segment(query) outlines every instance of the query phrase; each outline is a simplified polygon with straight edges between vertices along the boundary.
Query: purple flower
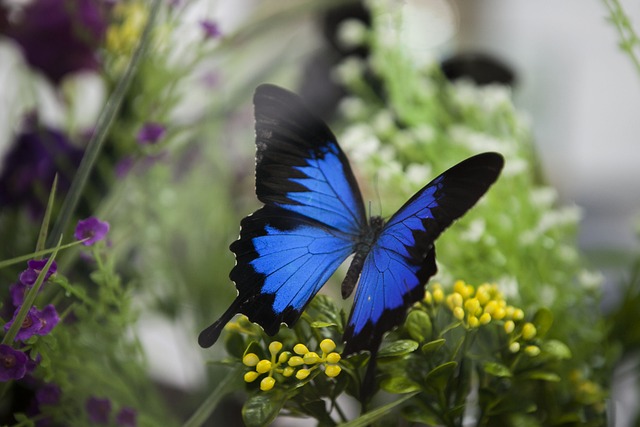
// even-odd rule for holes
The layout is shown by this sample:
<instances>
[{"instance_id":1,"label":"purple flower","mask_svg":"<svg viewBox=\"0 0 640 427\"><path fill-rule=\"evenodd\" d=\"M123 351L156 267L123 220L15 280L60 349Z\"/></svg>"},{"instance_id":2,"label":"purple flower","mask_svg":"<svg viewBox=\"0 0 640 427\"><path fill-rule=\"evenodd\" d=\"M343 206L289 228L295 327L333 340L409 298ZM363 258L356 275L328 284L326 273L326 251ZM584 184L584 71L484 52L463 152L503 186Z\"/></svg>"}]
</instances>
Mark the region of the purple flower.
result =
<instances>
[{"instance_id":1,"label":"purple flower","mask_svg":"<svg viewBox=\"0 0 640 427\"><path fill-rule=\"evenodd\" d=\"M136 410L130 407L123 407L116 416L116 422L118 426L125 427L137 427L137 414Z\"/></svg>"},{"instance_id":2,"label":"purple flower","mask_svg":"<svg viewBox=\"0 0 640 427\"><path fill-rule=\"evenodd\" d=\"M222 34L220 30L219 25L214 21L207 19L199 21L200 26L204 32L205 38L208 39L212 39L219 38Z\"/></svg>"},{"instance_id":3,"label":"purple flower","mask_svg":"<svg viewBox=\"0 0 640 427\"><path fill-rule=\"evenodd\" d=\"M88 398L85 404L85 408L87 412L89 420L93 423L100 424L107 424L109 421L111 409L111 403L109 399L105 398L100 398L93 396Z\"/></svg>"},{"instance_id":4,"label":"purple flower","mask_svg":"<svg viewBox=\"0 0 640 427\"><path fill-rule=\"evenodd\" d=\"M60 320L54 306L49 304L41 312L35 307L31 307L27 315L22 323L21 327L16 336L15 340L20 341L24 341L35 335L46 335L55 327ZM19 308L15 310L13 318L4 325L5 332L9 330L19 312Z\"/></svg>"},{"instance_id":5,"label":"purple flower","mask_svg":"<svg viewBox=\"0 0 640 427\"><path fill-rule=\"evenodd\" d=\"M4 163L0 177L0 206L26 206L33 218L39 219L45 209L49 192L55 175L58 174L58 191L62 194L66 192L70 186L71 180L82 158L83 150L77 148L70 143L64 134L53 128L38 128L33 118L27 122L27 129L18 135L4 159Z\"/></svg>"},{"instance_id":6,"label":"purple flower","mask_svg":"<svg viewBox=\"0 0 640 427\"><path fill-rule=\"evenodd\" d=\"M20 274L20 282L28 286L32 286L36 282L37 278L48 261L48 258L40 260L29 260L27 263L29 267ZM48 280L51 275L57 271L57 265L55 261L53 261L45 275L44 281Z\"/></svg>"},{"instance_id":7,"label":"purple flower","mask_svg":"<svg viewBox=\"0 0 640 427\"><path fill-rule=\"evenodd\" d=\"M10 12L6 6L1 7L0 13L5 19L0 18L0 32L15 40L21 48L28 63L46 75L53 83L58 84L65 75L81 70L97 70L100 66L97 51L105 35L109 8L109 2L92 0L39 0L30 2L19 14L18 19L8 25L6 17Z\"/></svg>"},{"instance_id":8,"label":"purple flower","mask_svg":"<svg viewBox=\"0 0 640 427\"><path fill-rule=\"evenodd\" d=\"M35 397L38 405L55 405L59 403L62 391L59 386L53 383L46 383L36 390Z\"/></svg>"},{"instance_id":9,"label":"purple flower","mask_svg":"<svg viewBox=\"0 0 640 427\"><path fill-rule=\"evenodd\" d=\"M26 366L28 358L26 354L20 351L14 349L7 345L0 344L0 381L4 382L23 378L26 373Z\"/></svg>"},{"instance_id":10,"label":"purple flower","mask_svg":"<svg viewBox=\"0 0 640 427\"><path fill-rule=\"evenodd\" d=\"M137 135L137 140L139 144L143 145L154 144L158 142L164 135L166 131L165 126L159 123L155 122L146 122L140 130Z\"/></svg>"},{"instance_id":11,"label":"purple flower","mask_svg":"<svg viewBox=\"0 0 640 427\"><path fill-rule=\"evenodd\" d=\"M109 230L109 226L108 222L98 220L96 217L90 217L84 220L80 220L77 225L74 234L75 238L79 240L88 239L81 244L87 246L93 245L97 241L103 240Z\"/></svg>"},{"instance_id":12,"label":"purple flower","mask_svg":"<svg viewBox=\"0 0 640 427\"><path fill-rule=\"evenodd\" d=\"M23 303L25 294L28 287L23 283L19 281L11 285L9 289L10 293L11 301L14 307L19 307Z\"/></svg>"}]
</instances>

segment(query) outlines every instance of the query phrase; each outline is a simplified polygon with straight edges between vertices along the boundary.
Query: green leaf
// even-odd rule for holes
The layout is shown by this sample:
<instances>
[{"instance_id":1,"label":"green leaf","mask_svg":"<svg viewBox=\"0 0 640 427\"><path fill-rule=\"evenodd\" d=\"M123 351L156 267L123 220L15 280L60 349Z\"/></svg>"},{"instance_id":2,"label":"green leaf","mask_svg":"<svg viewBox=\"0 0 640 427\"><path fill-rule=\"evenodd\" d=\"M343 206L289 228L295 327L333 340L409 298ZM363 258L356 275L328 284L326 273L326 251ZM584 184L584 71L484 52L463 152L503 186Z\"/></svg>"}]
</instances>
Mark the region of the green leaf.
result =
<instances>
[{"instance_id":1,"label":"green leaf","mask_svg":"<svg viewBox=\"0 0 640 427\"><path fill-rule=\"evenodd\" d=\"M335 426L336 424L334 420L328 414L325 401L320 399L308 401L303 403L302 406L307 414L314 418L318 421L319 425L326 426Z\"/></svg>"},{"instance_id":2,"label":"green leaf","mask_svg":"<svg viewBox=\"0 0 640 427\"><path fill-rule=\"evenodd\" d=\"M423 354L428 355L436 352L445 344L446 340L444 339L440 339L429 342L421 347L421 350Z\"/></svg>"},{"instance_id":3,"label":"green leaf","mask_svg":"<svg viewBox=\"0 0 640 427\"><path fill-rule=\"evenodd\" d=\"M483 366L483 370L488 374L497 377L511 377L512 373L508 367L502 364L495 362L486 362Z\"/></svg>"},{"instance_id":4,"label":"green leaf","mask_svg":"<svg viewBox=\"0 0 640 427\"><path fill-rule=\"evenodd\" d=\"M441 425L442 420L428 408L425 406L410 405L403 408L402 413L403 417L409 421L423 424L429 426L434 426Z\"/></svg>"},{"instance_id":5,"label":"green leaf","mask_svg":"<svg viewBox=\"0 0 640 427\"><path fill-rule=\"evenodd\" d=\"M228 354L237 358L243 358L246 348L245 340L240 334L236 333L228 333L225 337L224 342L225 348Z\"/></svg>"},{"instance_id":6,"label":"green leaf","mask_svg":"<svg viewBox=\"0 0 640 427\"><path fill-rule=\"evenodd\" d=\"M571 351L567 345L562 342L558 340L550 340L545 342L541 345L541 349L543 354L558 360L564 360L571 359L572 355Z\"/></svg>"},{"instance_id":7,"label":"green leaf","mask_svg":"<svg viewBox=\"0 0 640 427\"><path fill-rule=\"evenodd\" d=\"M339 424L340 427L364 427L368 426L386 415L394 408L402 404L413 397L418 393L411 393L404 396L395 401L380 407L372 411L368 412L353 420L345 423Z\"/></svg>"},{"instance_id":8,"label":"green leaf","mask_svg":"<svg viewBox=\"0 0 640 427\"><path fill-rule=\"evenodd\" d=\"M265 426L271 423L278 415L288 398L287 394L280 390L272 390L268 392L261 392L249 398L245 403L242 409L242 415L244 422L247 427L258 427Z\"/></svg>"},{"instance_id":9,"label":"green leaf","mask_svg":"<svg viewBox=\"0 0 640 427\"><path fill-rule=\"evenodd\" d=\"M319 329L320 328L335 327L339 326L336 323L330 322L315 321L310 324L310 326L313 328Z\"/></svg>"},{"instance_id":10,"label":"green leaf","mask_svg":"<svg viewBox=\"0 0 640 427\"><path fill-rule=\"evenodd\" d=\"M418 342L423 342L432 338L433 328L431 320L428 314L419 310L414 310L409 313L405 322L405 327L411 338Z\"/></svg>"},{"instance_id":11,"label":"green leaf","mask_svg":"<svg viewBox=\"0 0 640 427\"><path fill-rule=\"evenodd\" d=\"M545 336L550 329L553 323L553 315L551 311L547 308L542 307L535 314L532 322L536 328L536 333L537 337L542 338Z\"/></svg>"},{"instance_id":12,"label":"green leaf","mask_svg":"<svg viewBox=\"0 0 640 427\"><path fill-rule=\"evenodd\" d=\"M453 361L443 364L435 368L428 373L426 377L426 382L431 386L436 389L444 389L457 366L457 362Z\"/></svg>"},{"instance_id":13,"label":"green leaf","mask_svg":"<svg viewBox=\"0 0 640 427\"><path fill-rule=\"evenodd\" d=\"M559 382L561 379L559 375L553 372L541 371L532 371L519 375L523 378L551 382Z\"/></svg>"},{"instance_id":14,"label":"green leaf","mask_svg":"<svg viewBox=\"0 0 640 427\"><path fill-rule=\"evenodd\" d=\"M394 377L386 378L381 382L380 387L384 390L390 393L395 394L401 394L408 393L421 390L421 388L419 384L404 376L392 376Z\"/></svg>"},{"instance_id":15,"label":"green leaf","mask_svg":"<svg viewBox=\"0 0 640 427\"><path fill-rule=\"evenodd\" d=\"M401 356L412 353L419 347L419 343L415 341L411 340L398 340L387 344L383 346L380 350L378 354L378 358L393 357Z\"/></svg>"}]
</instances>

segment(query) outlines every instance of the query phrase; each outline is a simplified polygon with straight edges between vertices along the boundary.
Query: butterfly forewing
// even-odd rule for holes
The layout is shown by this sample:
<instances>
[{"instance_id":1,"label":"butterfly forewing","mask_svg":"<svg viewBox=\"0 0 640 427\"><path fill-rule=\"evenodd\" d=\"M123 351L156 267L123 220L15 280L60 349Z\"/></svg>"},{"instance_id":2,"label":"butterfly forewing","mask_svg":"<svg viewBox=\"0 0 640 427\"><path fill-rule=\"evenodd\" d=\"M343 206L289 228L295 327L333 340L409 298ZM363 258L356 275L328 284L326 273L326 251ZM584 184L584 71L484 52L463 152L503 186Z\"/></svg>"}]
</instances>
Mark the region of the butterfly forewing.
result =
<instances>
[{"instance_id":1,"label":"butterfly forewing","mask_svg":"<svg viewBox=\"0 0 640 427\"><path fill-rule=\"evenodd\" d=\"M348 161L338 144L335 137L326 124L309 112L297 95L272 85L260 85L256 91L254 98L256 121L257 160L256 165L256 192L259 200L266 204L292 211L353 235L357 235L366 224L362 198Z\"/></svg>"}]
</instances>

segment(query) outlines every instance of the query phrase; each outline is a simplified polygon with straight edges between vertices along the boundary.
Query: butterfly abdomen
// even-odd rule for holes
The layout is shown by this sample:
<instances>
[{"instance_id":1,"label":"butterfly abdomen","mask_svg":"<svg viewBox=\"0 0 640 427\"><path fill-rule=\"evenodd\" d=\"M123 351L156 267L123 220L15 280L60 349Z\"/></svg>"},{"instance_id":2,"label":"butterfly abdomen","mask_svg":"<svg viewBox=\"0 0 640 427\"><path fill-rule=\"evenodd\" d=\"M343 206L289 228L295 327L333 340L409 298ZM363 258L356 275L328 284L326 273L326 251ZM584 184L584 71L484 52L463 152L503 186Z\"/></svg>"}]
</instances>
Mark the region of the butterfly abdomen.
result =
<instances>
[{"instance_id":1,"label":"butterfly abdomen","mask_svg":"<svg viewBox=\"0 0 640 427\"><path fill-rule=\"evenodd\" d=\"M384 220L380 217L376 216L371 218L370 222L358 238L355 247L355 254L343 281L341 288L342 297L345 299L349 297L353 291L358 280L366 258L377 239L384 226Z\"/></svg>"}]
</instances>

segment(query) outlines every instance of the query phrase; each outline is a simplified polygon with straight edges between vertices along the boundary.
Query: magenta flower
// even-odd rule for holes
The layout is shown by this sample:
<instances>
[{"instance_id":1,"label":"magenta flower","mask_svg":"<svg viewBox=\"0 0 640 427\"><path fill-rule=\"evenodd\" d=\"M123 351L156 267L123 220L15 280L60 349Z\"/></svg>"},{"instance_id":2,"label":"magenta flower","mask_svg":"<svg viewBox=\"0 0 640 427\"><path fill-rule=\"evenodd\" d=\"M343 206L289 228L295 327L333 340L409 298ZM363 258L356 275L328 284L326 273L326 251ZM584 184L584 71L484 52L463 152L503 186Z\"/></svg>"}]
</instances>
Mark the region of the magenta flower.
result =
<instances>
[{"instance_id":1,"label":"magenta flower","mask_svg":"<svg viewBox=\"0 0 640 427\"><path fill-rule=\"evenodd\" d=\"M40 260L29 260L27 263L29 267L20 274L20 282L28 286L32 286L36 282L37 278L48 261L48 258ZM57 271L57 265L55 261L53 261L46 274L44 280L45 281L49 279L49 277Z\"/></svg>"},{"instance_id":2,"label":"magenta flower","mask_svg":"<svg viewBox=\"0 0 640 427\"><path fill-rule=\"evenodd\" d=\"M158 142L164 135L166 131L165 126L160 123L154 122L146 122L140 130L137 135L137 140L139 144L144 145L154 144Z\"/></svg>"},{"instance_id":3,"label":"magenta flower","mask_svg":"<svg viewBox=\"0 0 640 427\"><path fill-rule=\"evenodd\" d=\"M206 39L212 39L219 38L222 34L220 30L219 25L215 22L209 19L205 19L200 21L199 23L204 33Z\"/></svg>"},{"instance_id":4,"label":"magenta flower","mask_svg":"<svg viewBox=\"0 0 640 427\"><path fill-rule=\"evenodd\" d=\"M93 396L88 398L85 404L85 409L87 413L89 419L92 423L99 424L107 424L109 421L111 409L111 403L109 399L105 398L100 398Z\"/></svg>"},{"instance_id":5,"label":"magenta flower","mask_svg":"<svg viewBox=\"0 0 640 427\"><path fill-rule=\"evenodd\" d=\"M137 414L136 410L130 407L123 407L116 416L116 422L118 426L125 427L137 427Z\"/></svg>"},{"instance_id":6,"label":"magenta flower","mask_svg":"<svg viewBox=\"0 0 640 427\"><path fill-rule=\"evenodd\" d=\"M48 305L41 311L35 307L31 307L20 328L15 339L17 341L24 341L35 335L47 335L57 324L60 320L54 306L52 304ZM5 331L8 331L14 322L19 310L19 308L15 310L13 318L8 322L4 326Z\"/></svg>"},{"instance_id":7,"label":"magenta flower","mask_svg":"<svg viewBox=\"0 0 640 427\"><path fill-rule=\"evenodd\" d=\"M98 241L103 240L109 230L109 222L101 221L95 217L90 217L84 220L80 220L77 225L75 230L74 235L77 240L81 240L88 239L81 244L87 246L92 245Z\"/></svg>"},{"instance_id":8,"label":"magenta flower","mask_svg":"<svg viewBox=\"0 0 640 427\"><path fill-rule=\"evenodd\" d=\"M26 354L20 351L14 349L7 345L0 344L0 382L5 382L11 380L15 380L23 378L27 371L26 367L28 358Z\"/></svg>"},{"instance_id":9,"label":"magenta flower","mask_svg":"<svg viewBox=\"0 0 640 427\"><path fill-rule=\"evenodd\" d=\"M92 0L39 0L29 2L19 15L17 20L10 25L0 17L0 33L12 38L21 48L27 62L34 68L39 70L57 85L65 75L82 70L97 70L100 66L97 51L104 37L108 22L109 2ZM10 13L6 5L0 7L0 14L4 19Z\"/></svg>"}]
</instances>

